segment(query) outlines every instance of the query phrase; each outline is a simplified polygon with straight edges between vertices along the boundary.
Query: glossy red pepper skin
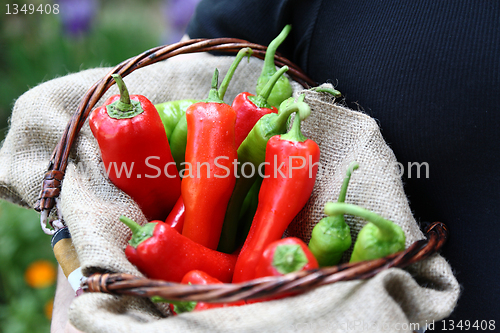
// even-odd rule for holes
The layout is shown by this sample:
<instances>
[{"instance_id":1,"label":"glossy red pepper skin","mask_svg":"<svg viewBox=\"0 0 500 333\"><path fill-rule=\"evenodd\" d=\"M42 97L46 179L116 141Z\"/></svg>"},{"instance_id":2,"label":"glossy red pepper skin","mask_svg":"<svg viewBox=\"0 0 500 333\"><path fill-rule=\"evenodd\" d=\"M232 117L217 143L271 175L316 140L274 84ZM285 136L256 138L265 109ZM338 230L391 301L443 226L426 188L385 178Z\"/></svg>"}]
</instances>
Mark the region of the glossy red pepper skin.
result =
<instances>
[{"instance_id":1,"label":"glossy red pepper skin","mask_svg":"<svg viewBox=\"0 0 500 333\"><path fill-rule=\"evenodd\" d=\"M192 174L184 174L181 190L185 209L185 219L182 234L196 242L211 249L216 249L218 244L228 202L232 193L236 179L234 173L233 162L237 160L237 151L235 143L234 129L236 118L236 113L232 107L224 103L206 102L199 102L189 107L186 112L186 117L188 125L188 133L185 160L191 168ZM209 167L207 175L207 162Z\"/></svg>"},{"instance_id":2,"label":"glossy red pepper skin","mask_svg":"<svg viewBox=\"0 0 500 333\"><path fill-rule=\"evenodd\" d=\"M198 270L194 270L187 273L182 280L181 283L186 284L199 284L203 285L212 284L221 284L222 282L203 271ZM241 306L247 303L244 301L236 301L238 302L224 303L217 303L197 302L197 303L193 311L199 311L216 308L224 307L237 306Z\"/></svg>"},{"instance_id":3,"label":"glossy red pepper skin","mask_svg":"<svg viewBox=\"0 0 500 333\"><path fill-rule=\"evenodd\" d=\"M185 207L181 196L180 195L176 203L169 214L165 222L167 224L171 227L175 229L180 233L182 233L183 225L184 225Z\"/></svg>"},{"instance_id":4,"label":"glossy red pepper skin","mask_svg":"<svg viewBox=\"0 0 500 333\"><path fill-rule=\"evenodd\" d=\"M272 105L270 108L266 107L259 107L247 97L252 96L256 96L248 92L244 92L237 95L233 101L232 106L236 113L235 135L236 147L239 147L244 140L257 122L261 117L267 114L272 113L278 113L278 109Z\"/></svg>"},{"instance_id":5,"label":"glossy red pepper skin","mask_svg":"<svg viewBox=\"0 0 500 333\"><path fill-rule=\"evenodd\" d=\"M170 149L167 137L160 117L153 104L145 97L141 95L131 95L130 100L140 102L143 112L131 118L117 119L110 117L105 107L120 99L120 95L114 95L107 100L104 105L95 109L89 117L89 124L93 134L99 145L104 166L108 172L110 181L134 199L149 220L165 220L180 194L181 182ZM129 176L122 167L126 167L130 171Z\"/></svg>"},{"instance_id":6,"label":"glossy red pepper skin","mask_svg":"<svg viewBox=\"0 0 500 333\"><path fill-rule=\"evenodd\" d=\"M230 282L234 269L236 259L235 255L221 253L207 248L183 236L174 229L162 221L154 221L150 223L157 223L154 228L152 236L143 241L136 247L129 245L125 248L125 253L129 261L137 267L143 274L152 279L158 279L175 282L181 282L185 274L193 270L201 270L206 272L215 278L223 282Z\"/></svg>"},{"instance_id":7,"label":"glossy red pepper skin","mask_svg":"<svg viewBox=\"0 0 500 333\"><path fill-rule=\"evenodd\" d=\"M253 279L257 263L267 245L281 238L287 227L308 201L313 189L317 171L320 153L318 145L314 141L307 139L302 142L298 141L282 140L281 135L272 137L268 142L266 148L266 158L265 175L259 194L259 204L246 240L242 248L235 267L233 282L237 283ZM305 163L300 169L298 164L304 162L298 158L303 156ZM292 177L289 177L289 171L292 166L299 169L293 169ZM291 156L296 157L291 160Z\"/></svg>"},{"instance_id":8,"label":"glossy red pepper skin","mask_svg":"<svg viewBox=\"0 0 500 333\"><path fill-rule=\"evenodd\" d=\"M185 274L181 282L181 283L186 284L197 284L202 285L215 284L219 284L223 283L219 280L211 276L205 272L200 270L193 270Z\"/></svg>"}]
</instances>

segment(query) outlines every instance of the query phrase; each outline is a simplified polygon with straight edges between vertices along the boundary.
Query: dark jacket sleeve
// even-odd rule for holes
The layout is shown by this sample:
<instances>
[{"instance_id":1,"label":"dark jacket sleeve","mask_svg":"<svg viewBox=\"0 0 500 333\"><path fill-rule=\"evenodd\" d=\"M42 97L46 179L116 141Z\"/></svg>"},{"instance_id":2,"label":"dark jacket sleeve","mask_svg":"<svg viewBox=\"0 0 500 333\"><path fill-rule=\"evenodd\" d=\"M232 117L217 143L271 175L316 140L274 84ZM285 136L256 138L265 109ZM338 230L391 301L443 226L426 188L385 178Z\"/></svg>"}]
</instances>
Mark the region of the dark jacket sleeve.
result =
<instances>
[{"instance_id":1,"label":"dark jacket sleeve","mask_svg":"<svg viewBox=\"0 0 500 333\"><path fill-rule=\"evenodd\" d=\"M284 25L290 23L289 10L289 0L274 0L270 1L248 0L243 1L227 0L202 0L198 5L194 15L188 27L187 32L191 38L207 38L230 37L240 38L254 42L264 43L266 45L280 32Z\"/></svg>"},{"instance_id":2,"label":"dark jacket sleeve","mask_svg":"<svg viewBox=\"0 0 500 333\"><path fill-rule=\"evenodd\" d=\"M291 37L280 51L299 66L317 83L332 82L343 94L347 105L354 109L362 108L367 114L378 120L384 137L405 169L403 179L412 210L418 221L442 221L448 225L451 235L442 253L456 271L457 280L463 285L463 293L451 318L474 321L491 320L498 315L496 307L500 301L499 264L498 260L500 227L498 209L500 194L500 61L500 5L499 1L449 0L390 1L314 0L202 0L188 30L190 37L237 37L265 45L288 23L292 24ZM429 174L416 175L414 164L427 166Z\"/></svg>"}]
</instances>

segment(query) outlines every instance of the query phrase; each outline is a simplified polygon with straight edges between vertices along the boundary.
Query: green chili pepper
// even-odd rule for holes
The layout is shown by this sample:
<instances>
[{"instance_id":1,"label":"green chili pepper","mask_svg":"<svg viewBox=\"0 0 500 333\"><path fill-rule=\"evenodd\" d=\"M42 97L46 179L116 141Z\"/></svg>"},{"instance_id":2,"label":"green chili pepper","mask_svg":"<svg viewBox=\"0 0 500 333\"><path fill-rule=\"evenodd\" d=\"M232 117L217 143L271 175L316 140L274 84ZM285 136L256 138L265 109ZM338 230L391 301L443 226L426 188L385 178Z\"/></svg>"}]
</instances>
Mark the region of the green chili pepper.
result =
<instances>
[{"instance_id":1,"label":"green chili pepper","mask_svg":"<svg viewBox=\"0 0 500 333\"><path fill-rule=\"evenodd\" d=\"M405 234L401 227L373 212L356 205L343 203L327 203L325 206L325 212L329 215L349 214L360 217L368 221L358 234L350 260L350 262L356 262L381 258L405 249Z\"/></svg>"},{"instance_id":2,"label":"green chili pepper","mask_svg":"<svg viewBox=\"0 0 500 333\"><path fill-rule=\"evenodd\" d=\"M320 267L331 266L335 265L339 263L344 252L351 247L352 241L349 227L346 223L343 214L336 215L330 215L320 220L320 221L313 229L310 241L308 247L315 256L319 263ZM342 203L345 201L346 194L348 185L351 177L351 173L359 167L358 163L354 162L349 167L345 178L343 182L337 202Z\"/></svg>"},{"instance_id":3,"label":"green chili pepper","mask_svg":"<svg viewBox=\"0 0 500 333\"><path fill-rule=\"evenodd\" d=\"M171 138L169 138L171 152L179 172L184 169L183 164L185 161L185 155L187 140L187 122L184 108L184 114L180 116L177 125L172 129ZM245 56L249 57L253 52L251 48L242 48L237 54L222 82L218 90L219 97L222 101L226 92L231 79L236 69L241 61Z\"/></svg>"},{"instance_id":4,"label":"green chili pepper","mask_svg":"<svg viewBox=\"0 0 500 333\"><path fill-rule=\"evenodd\" d=\"M242 205L239 217L240 220L251 214L253 210L254 201L258 201L258 194L260 189L260 185L262 181L263 178L259 176L255 182L253 184L251 188L245 197L244 201Z\"/></svg>"},{"instance_id":5,"label":"green chili pepper","mask_svg":"<svg viewBox=\"0 0 500 333\"><path fill-rule=\"evenodd\" d=\"M277 71L274 60L275 54L277 49L282 43L288 35L291 29L291 25L286 25L282 31L268 46L265 56L262 70L256 86L256 94L260 96L266 84ZM283 75L275 85L270 95L267 100L270 105L277 107L286 99L292 96L293 91L288 78Z\"/></svg>"},{"instance_id":6,"label":"green chili pepper","mask_svg":"<svg viewBox=\"0 0 500 333\"><path fill-rule=\"evenodd\" d=\"M238 226L237 239L237 245L242 244L246 238L250 229L252 222L258 206L258 200L260 189L263 179L260 175L257 180L253 184L245 198L242 207L239 218Z\"/></svg>"},{"instance_id":7,"label":"green chili pepper","mask_svg":"<svg viewBox=\"0 0 500 333\"><path fill-rule=\"evenodd\" d=\"M267 142L272 136L286 133L287 129L287 121L292 113L297 113L302 121L310 115L310 108L304 101L304 95L301 95L296 103L292 97L283 102L280 106L278 114L272 113L264 115L256 124L242 143L238 149L239 174L231 197L227 207L225 218L219 243L218 250L222 252L229 253L233 252L236 244L236 237L238 226L239 216L243 202L247 194L259 175L264 173L262 166L264 166Z\"/></svg>"},{"instance_id":8,"label":"green chili pepper","mask_svg":"<svg viewBox=\"0 0 500 333\"><path fill-rule=\"evenodd\" d=\"M197 101L193 99L186 99L184 100L179 100L166 102L154 105L158 112L162 121L168 139L170 140L172 133L179 121L185 114L187 108L192 104Z\"/></svg>"},{"instance_id":9,"label":"green chili pepper","mask_svg":"<svg viewBox=\"0 0 500 333\"><path fill-rule=\"evenodd\" d=\"M176 166L179 172L184 169L182 163L186 162L185 161L185 154L187 142L187 121L185 113L179 121L173 130L170 140L170 145L172 156L176 164Z\"/></svg>"}]
</instances>

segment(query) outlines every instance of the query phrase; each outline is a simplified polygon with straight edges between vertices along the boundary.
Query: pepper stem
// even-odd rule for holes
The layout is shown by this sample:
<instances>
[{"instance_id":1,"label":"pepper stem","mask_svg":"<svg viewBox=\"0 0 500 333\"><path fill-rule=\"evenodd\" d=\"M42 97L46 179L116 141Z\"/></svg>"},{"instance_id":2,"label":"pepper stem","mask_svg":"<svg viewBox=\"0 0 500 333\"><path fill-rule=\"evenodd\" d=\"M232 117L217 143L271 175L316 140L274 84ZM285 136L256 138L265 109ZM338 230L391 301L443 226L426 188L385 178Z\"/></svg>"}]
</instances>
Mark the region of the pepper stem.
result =
<instances>
[{"instance_id":1,"label":"pepper stem","mask_svg":"<svg viewBox=\"0 0 500 333\"><path fill-rule=\"evenodd\" d=\"M300 124L301 124L300 115L298 118L297 113L291 128L287 133L280 136L281 140L286 140L294 142L303 142L307 140L307 138L302 134Z\"/></svg>"},{"instance_id":2,"label":"pepper stem","mask_svg":"<svg viewBox=\"0 0 500 333\"><path fill-rule=\"evenodd\" d=\"M291 114L294 113L298 112L298 108L294 105L286 108L282 108L281 107L279 112L274 120L274 122L277 128L283 129L283 132L285 132L287 128L287 122Z\"/></svg>"},{"instance_id":3,"label":"pepper stem","mask_svg":"<svg viewBox=\"0 0 500 333\"><path fill-rule=\"evenodd\" d=\"M133 234L138 233L142 230L142 228L138 223L131 219L125 216L120 216L120 221L130 228Z\"/></svg>"},{"instance_id":4,"label":"pepper stem","mask_svg":"<svg viewBox=\"0 0 500 333\"><path fill-rule=\"evenodd\" d=\"M308 263L307 257L300 245L296 244L284 244L276 247L273 257L272 265L276 270L282 274L286 274L300 270Z\"/></svg>"},{"instance_id":5,"label":"pepper stem","mask_svg":"<svg viewBox=\"0 0 500 333\"><path fill-rule=\"evenodd\" d=\"M277 117L275 120L276 126L279 128L285 128L289 118L292 113L298 113L301 120L305 120L310 115L311 111L310 107L307 103L303 102L304 98L304 95L300 95L297 102L295 102L293 97L291 97L281 103Z\"/></svg>"},{"instance_id":6,"label":"pepper stem","mask_svg":"<svg viewBox=\"0 0 500 333\"><path fill-rule=\"evenodd\" d=\"M217 68L216 68L213 75L211 84L211 88L209 92L208 98L202 102L211 103L224 103L223 101L219 96L218 89L217 91L219 72Z\"/></svg>"},{"instance_id":7,"label":"pepper stem","mask_svg":"<svg viewBox=\"0 0 500 333\"><path fill-rule=\"evenodd\" d=\"M235 59L228 70L220 86L218 91L218 95L221 100L224 99L225 94L236 69L243 58L243 57L247 56L249 59L253 52L252 48L247 47L240 50L237 54Z\"/></svg>"},{"instance_id":8,"label":"pepper stem","mask_svg":"<svg viewBox=\"0 0 500 333\"><path fill-rule=\"evenodd\" d=\"M291 29L291 25L286 25L277 37L271 41L267 48L264 60L264 64L262 69L261 76L265 76L270 75L276 72L275 62L274 59L276 52L278 48L287 37Z\"/></svg>"},{"instance_id":9,"label":"pepper stem","mask_svg":"<svg viewBox=\"0 0 500 333\"><path fill-rule=\"evenodd\" d=\"M271 108L267 101L276 83L281 77L283 74L289 70L289 67L285 65L278 70L275 74L273 74L260 93L255 96L249 96L249 99L258 107L264 107Z\"/></svg>"},{"instance_id":10,"label":"pepper stem","mask_svg":"<svg viewBox=\"0 0 500 333\"><path fill-rule=\"evenodd\" d=\"M123 119L132 118L144 112L140 102L136 100L131 100L128 90L122 78L119 74L111 74L116 83L119 89L120 99L106 106L106 110L108 114L111 118L118 119Z\"/></svg>"},{"instance_id":11,"label":"pepper stem","mask_svg":"<svg viewBox=\"0 0 500 333\"><path fill-rule=\"evenodd\" d=\"M387 239L391 239L397 235L396 229L400 227L391 221L384 218L374 212L368 210L362 207L353 204L341 203L338 202L336 203L329 202L325 204L324 212L328 215L334 215L347 214L356 216L374 224L378 228L381 233L382 238Z\"/></svg>"},{"instance_id":12,"label":"pepper stem","mask_svg":"<svg viewBox=\"0 0 500 333\"><path fill-rule=\"evenodd\" d=\"M131 219L125 216L120 216L120 221L130 228L132 232L132 236L129 242L130 245L135 248L141 243L151 237L152 237L154 228L156 227L157 223L148 223L143 226L139 225L138 223Z\"/></svg>"},{"instance_id":13,"label":"pepper stem","mask_svg":"<svg viewBox=\"0 0 500 333\"><path fill-rule=\"evenodd\" d=\"M337 202L341 203L345 202L345 199L349 182L350 182L351 175L354 170L358 169L359 165L357 162L353 162L348 168L346 173L346 177L344 178L342 186L340 191L338 200Z\"/></svg>"},{"instance_id":14,"label":"pepper stem","mask_svg":"<svg viewBox=\"0 0 500 333\"><path fill-rule=\"evenodd\" d=\"M116 83L119 89L120 97L120 99L116 107L122 111L127 111L133 108L128 90L122 78L119 74L113 74L110 76L112 76Z\"/></svg>"},{"instance_id":15,"label":"pepper stem","mask_svg":"<svg viewBox=\"0 0 500 333\"><path fill-rule=\"evenodd\" d=\"M341 92L335 89L324 87L316 87L309 89L316 92L325 92L331 94L332 96L337 98L342 96Z\"/></svg>"}]
</instances>

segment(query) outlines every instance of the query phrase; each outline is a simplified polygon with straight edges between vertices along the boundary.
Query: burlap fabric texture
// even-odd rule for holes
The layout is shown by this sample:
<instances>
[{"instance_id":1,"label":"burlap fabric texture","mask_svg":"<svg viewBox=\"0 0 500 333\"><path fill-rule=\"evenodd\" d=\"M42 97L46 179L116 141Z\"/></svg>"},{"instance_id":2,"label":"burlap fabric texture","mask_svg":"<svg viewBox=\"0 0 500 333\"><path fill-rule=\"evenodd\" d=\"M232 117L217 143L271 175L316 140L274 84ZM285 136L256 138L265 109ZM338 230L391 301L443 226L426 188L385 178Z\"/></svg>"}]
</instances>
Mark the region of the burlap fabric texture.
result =
<instances>
[{"instance_id":1,"label":"burlap fabric texture","mask_svg":"<svg viewBox=\"0 0 500 333\"><path fill-rule=\"evenodd\" d=\"M81 295L74 300L69 311L70 321L81 331L98 333L133 332L342 332L346 330L376 332L408 332L449 315L455 306L459 293L459 286L448 263L439 254L405 269L389 269L368 280L337 283L315 289L298 296L270 302L184 314L172 318L145 299L128 296L123 297L97 293ZM312 114L303 124L303 133L318 143L321 150L321 166L311 199L290 227L287 233L308 240L313 226L322 218L325 201L336 201L345 169L355 159L361 166L353 174L346 201L368 208L399 224L407 234L407 245L423 237L409 207L394 154L384 141L376 121L364 114L333 103L330 97L322 93L306 92L306 100L311 106ZM98 145L86 123L79 135L72 153L63 183L59 203L60 212L69 228L85 275L94 272L121 272L141 275L127 260L124 251L130 232L117 218L124 214L141 223L147 221L134 201L109 182L103 170ZM96 68L58 78L41 84L22 95L15 104L8 134L0 151L0 197L27 207L33 207L38 197L41 183L52 152L78 103L88 89L108 72L110 68ZM131 93L145 95L154 103L185 98L206 98L214 68L218 67L223 76L234 58L206 56L199 58L175 58L135 71L124 79ZM240 91L252 92L262 64L257 58L240 64L225 99L229 101ZM354 238L365 221L347 217ZM100 101L118 92L114 85ZM295 85L296 92L303 88Z\"/></svg>"}]
</instances>

